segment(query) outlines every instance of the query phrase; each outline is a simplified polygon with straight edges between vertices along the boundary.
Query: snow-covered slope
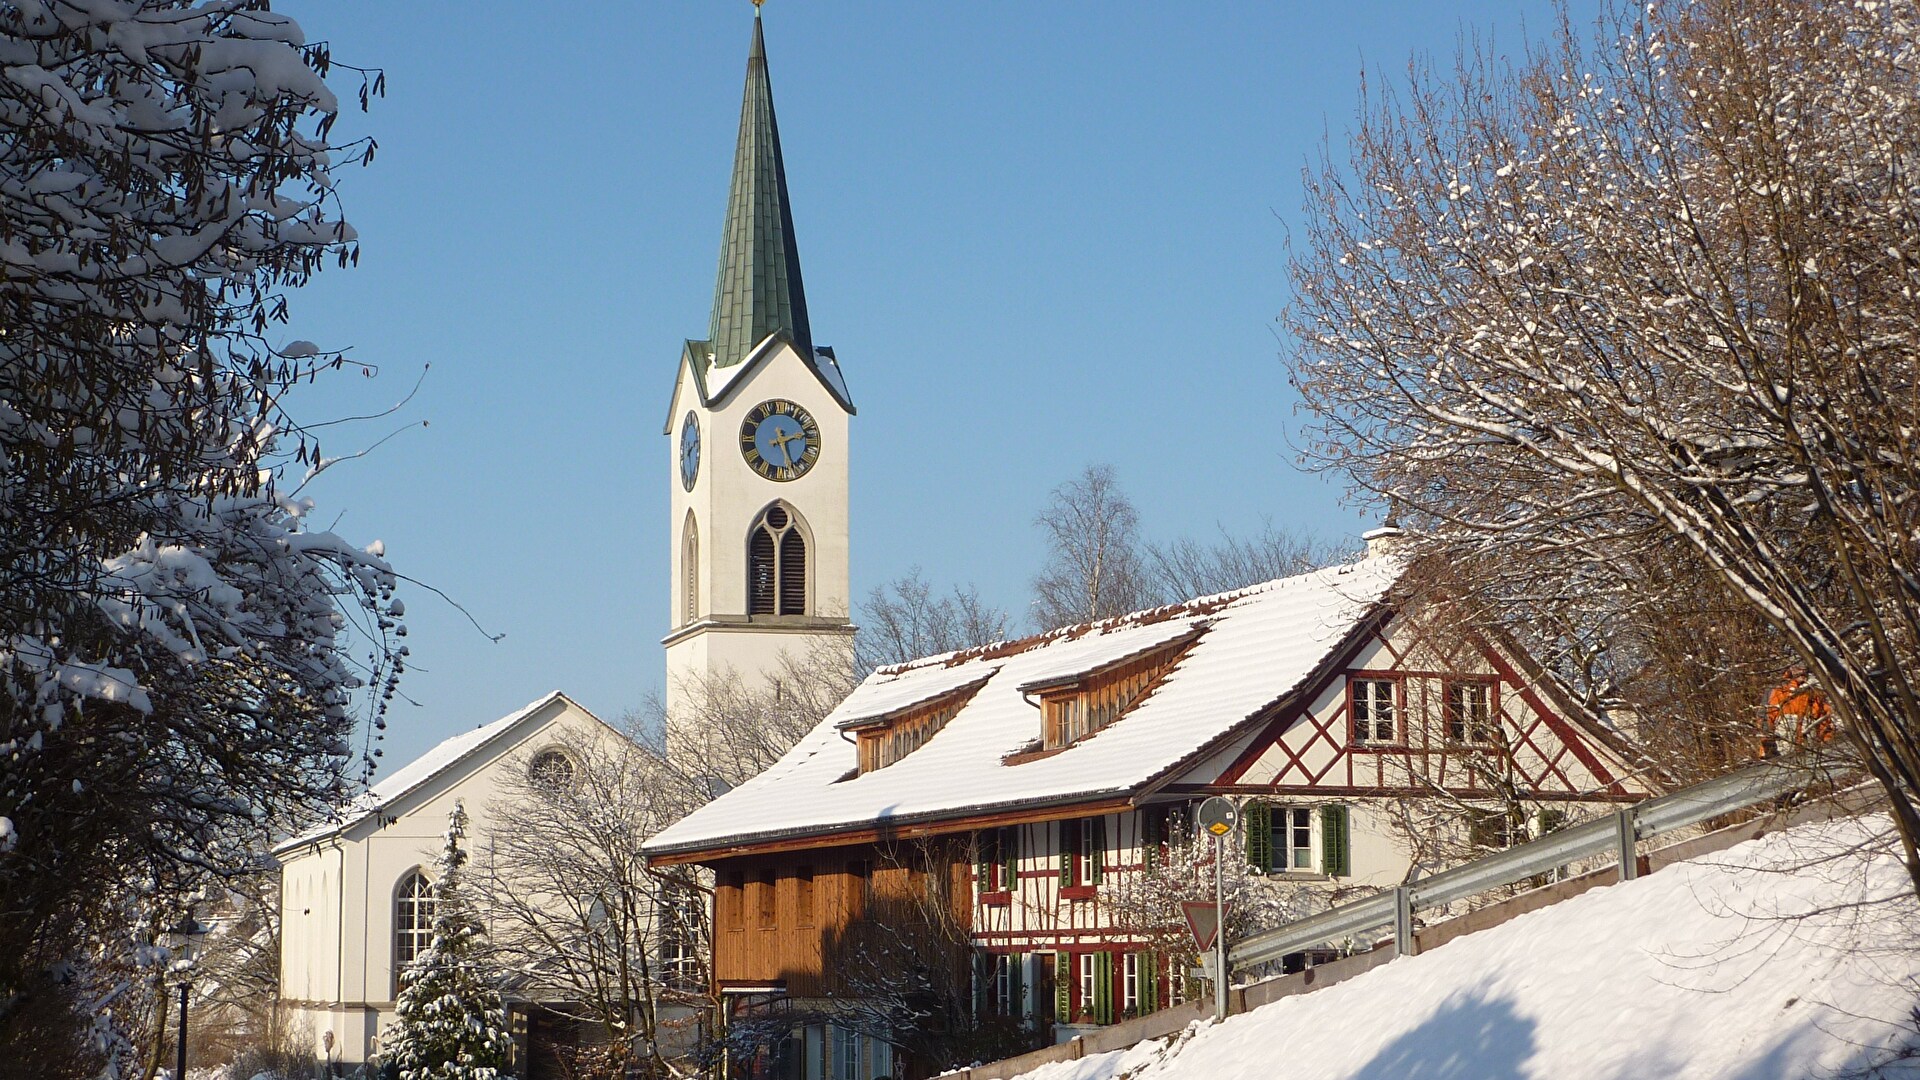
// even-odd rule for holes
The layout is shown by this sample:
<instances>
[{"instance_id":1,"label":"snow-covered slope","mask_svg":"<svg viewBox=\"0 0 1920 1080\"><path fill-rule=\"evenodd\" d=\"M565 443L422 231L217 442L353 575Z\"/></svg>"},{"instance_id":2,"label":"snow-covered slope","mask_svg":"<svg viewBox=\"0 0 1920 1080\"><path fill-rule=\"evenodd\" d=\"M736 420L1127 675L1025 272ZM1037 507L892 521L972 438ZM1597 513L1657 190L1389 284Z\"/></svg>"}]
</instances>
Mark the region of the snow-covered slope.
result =
<instances>
[{"instance_id":1,"label":"snow-covered slope","mask_svg":"<svg viewBox=\"0 0 1920 1080\"><path fill-rule=\"evenodd\" d=\"M1291 1080L1616 1080L1667 1077L1761 1080L1868 1075L1920 1076L1920 1064L1868 1072L1890 1058L1889 1048L1919 1043L1913 1016L1920 979L1920 911L1898 858L1883 846L1864 854L1852 849L1869 836L1891 831L1883 818L1803 826L1620 885L1598 889L1412 958L1404 958L1323 990L1274 1002L1216 1027L1196 1025L1169 1050L1166 1040L1036 1069L1030 1080L1234 1080L1281 1077Z\"/></svg>"}]
</instances>

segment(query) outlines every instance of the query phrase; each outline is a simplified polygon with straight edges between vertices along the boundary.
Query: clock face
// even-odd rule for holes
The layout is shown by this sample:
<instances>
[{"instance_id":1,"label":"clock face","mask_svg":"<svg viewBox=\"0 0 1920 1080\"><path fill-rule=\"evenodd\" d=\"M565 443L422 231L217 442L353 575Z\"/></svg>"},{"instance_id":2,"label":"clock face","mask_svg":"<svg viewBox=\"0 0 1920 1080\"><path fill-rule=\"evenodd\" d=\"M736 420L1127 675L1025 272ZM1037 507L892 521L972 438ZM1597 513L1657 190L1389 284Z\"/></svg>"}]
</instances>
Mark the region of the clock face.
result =
<instances>
[{"instance_id":1,"label":"clock face","mask_svg":"<svg viewBox=\"0 0 1920 1080\"><path fill-rule=\"evenodd\" d=\"M803 407L789 401L775 399L758 404L746 414L741 433L741 448L747 463L762 476L775 481L791 481L805 474L818 459L820 451L820 434L816 421Z\"/></svg>"},{"instance_id":2,"label":"clock face","mask_svg":"<svg viewBox=\"0 0 1920 1080\"><path fill-rule=\"evenodd\" d=\"M689 410L684 419L680 436L680 471L683 488L690 493L693 489L698 476L701 450L701 438L699 425L695 414Z\"/></svg>"}]
</instances>

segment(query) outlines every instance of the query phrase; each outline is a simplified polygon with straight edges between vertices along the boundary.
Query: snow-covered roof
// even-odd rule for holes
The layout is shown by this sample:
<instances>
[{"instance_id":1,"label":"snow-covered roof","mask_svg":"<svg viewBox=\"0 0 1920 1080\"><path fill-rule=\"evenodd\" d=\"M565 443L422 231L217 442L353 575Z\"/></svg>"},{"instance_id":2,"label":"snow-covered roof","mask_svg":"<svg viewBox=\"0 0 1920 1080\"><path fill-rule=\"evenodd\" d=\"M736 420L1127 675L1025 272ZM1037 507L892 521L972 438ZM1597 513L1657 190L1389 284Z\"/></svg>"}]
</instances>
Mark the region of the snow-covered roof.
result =
<instances>
[{"instance_id":1,"label":"snow-covered roof","mask_svg":"<svg viewBox=\"0 0 1920 1080\"><path fill-rule=\"evenodd\" d=\"M325 823L282 842L272 849L275 854L339 833L379 813L484 748L523 719L557 701L572 701L556 690L525 706L496 720L444 740L419 757L381 779L342 810L338 820Z\"/></svg>"},{"instance_id":2,"label":"snow-covered roof","mask_svg":"<svg viewBox=\"0 0 1920 1080\"><path fill-rule=\"evenodd\" d=\"M1010 808L1081 802L1133 793L1174 765L1225 737L1310 678L1401 575L1405 564L1397 558L1372 558L1215 596L1025 639L879 669L772 767L655 836L645 847L653 855L679 854L788 837L819 835ZM1042 731L1040 711L1023 688L1101 669L1189 636L1195 641L1160 687L1108 727L1056 753L1008 762L1008 758L1036 748ZM856 776L856 750L840 728L932 700L984 678L986 682L927 743L887 767Z\"/></svg>"}]
</instances>

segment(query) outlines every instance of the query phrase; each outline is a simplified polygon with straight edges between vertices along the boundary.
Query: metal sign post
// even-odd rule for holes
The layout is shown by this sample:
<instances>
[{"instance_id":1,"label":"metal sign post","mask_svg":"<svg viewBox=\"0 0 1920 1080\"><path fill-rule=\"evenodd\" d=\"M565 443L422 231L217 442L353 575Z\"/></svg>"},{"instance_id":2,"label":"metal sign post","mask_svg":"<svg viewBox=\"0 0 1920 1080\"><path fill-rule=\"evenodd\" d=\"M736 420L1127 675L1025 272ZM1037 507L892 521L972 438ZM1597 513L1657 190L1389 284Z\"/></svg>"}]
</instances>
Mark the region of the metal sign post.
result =
<instances>
[{"instance_id":1,"label":"metal sign post","mask_svg":"<svg viewBox=\"0 0 1920 1080\"><path fill-rule=\"evenodd\" d=\"M1213 934L1215 998L1214 1017L1216 1021L1224 1020L1228 1011L1228 976L1226 963L1224 887L1224 838L1231 834L1239 821L1238 808L1230 799L1214 795L1203 802L1198 813L1198 826L1212 837L1215 886L1215 925Z\"/></svg>"}]
</instances>

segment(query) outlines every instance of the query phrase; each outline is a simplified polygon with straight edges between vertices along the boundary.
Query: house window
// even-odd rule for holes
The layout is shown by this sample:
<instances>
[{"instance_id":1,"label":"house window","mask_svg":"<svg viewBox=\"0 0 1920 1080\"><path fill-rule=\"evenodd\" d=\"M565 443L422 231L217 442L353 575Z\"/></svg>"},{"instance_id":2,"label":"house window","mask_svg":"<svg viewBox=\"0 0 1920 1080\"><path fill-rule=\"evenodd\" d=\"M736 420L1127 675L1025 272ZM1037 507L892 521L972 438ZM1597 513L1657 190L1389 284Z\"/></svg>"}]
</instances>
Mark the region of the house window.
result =
<instances>
[{"instance_id":1,"label":"house window","mask_svg":"<svg viewBox=\"0 0 1920 1080\"><path fill-rule=\"evenodd\" d=\"M1351 709L1354 741L1359 744L1384 744L1397 742L1399 737L1396 706L1396 681L1390 679L1356 678L1351 681Z\"/></svg>"},{"instance_id":2,"label":"house window","mask_svg":"<svg viewBox=\"0 0 1920 1080\"><path fill-rule=\"evenodd\" d=\"M798 926L809 927L814 926L814 868L809 865L802 865L795 873L795 899L796 919Z\"/></svg>"},{"instance_id":3,"label":"house window","mask_svg":"<svg viewBox=\"0 0 1920 1080\"><path fill-rule=\"evenodd\" d=\"M1138 1013L1141 1001L1142 955L1138 953L1128 953L1123 956L1121 1008L1130 1014Z\"/></svg>"},{"instance_id":4,"label":"house window","mask_svg":"<svg viewBox=\"0 0 1920 1080\"><path fill-rule=\"evenodd\" d=\"M1275 869L1310 871L1315 869L1313 838L1314 834L1312 809L1308 807L1278 807L1272 817L1273 842L1275 857Z\"/></svg>"},{"instance_id":5,"label":"house window","mask_svg":"<svg viewBox=\"0 0 1920 1080\"><path fill-rule=\"evenodd\" d=\"M1016 887L1018 860L1018 830L1014 828L985 830L978 834L979 852L976 870L976 891L982 894L1006 892Z\"/></svg>"},{"instance_id":6,"label":"house window","mask_svg":"<svg viewBox=\"0 0 1920 1080\"><path fill-rule=\"evenodd\" d=\"M833 1074L836 1080L863 1080L861 1066L862 1039L856 1031L836 1026L832 1028L833 1034Z\"/></svg>"},{"instance_id":7,"label":"house window","mask_svg":"<svg viewBox=\"0 0 1920 1080\"><path fill-rule=\"evenodd\" d=\"M1091 887L1099 884L1102 875L1104 856L1104 819L1096 817L1074 821L1059 822L1061 845L1061 884L1063 888Z\"/></svg>"},{"instance_id":8,"label":"house window","mask_svg":"<svg viewBox=\"0 0 1920 1080\"><path fill-rule=\"evenodd\" d=\"M993 1014L1005 1017L1019 1016L1022 1010L1022 985L1021 972L1023 957L1015 954L993 954L990 990L990 1003Z\"/></svg>"},{"instance_id":9,"label":"house window","mask_svg":"<svg viewBox=\"0 0 1920 1080\"><path fill-rule=\"evenodd\" d=\"M430 882L419 870L413 870L402 879L396 891L395 910L395 972L401 972L426 950L431 941L435 910L435 902Z\"/></svg>"},{"instance_id":10,"label":"house window","mask_svg":"<svg viewBox=\"0 0 1920 1080\"><path fill-rule=\"evenodd\" d=\"M1114 1018L1112 953L1103 952L1076 954L1078 994L1076 1019L1084 1018L1098 1024L1112 1023Z\"/></svg>"},{"instance_id":11,"label":"house window","mask_svg":"<svg viewBox=\"0 0 1920 1080\"><path fill-rule=\"evenodd\" d=\"M1498 730L1491 711L1492 685L1485 682L1453 682L1446 685L1445 714L1448 740L1454 743L1476 745L1494 745L1498 740Z\"/></svg>"},{"instance_id":12,"label":"house window","mask_svg":"<svg viewBox=\"0 0 1920 1080\"><path fill-rule=\"evenodd\" d=\"M807 543L797 514L783 503L776 503L765 510L749 532L749 615L803 615L807 613Z\"/></svg>"},{"instance_id":13,"label":"house window","mask_svg":"<svg viewBox=\"0 0 1920 1080\"><path fill-rule=\"evenodd\" d=\"M1335 877L1349 875L1349 808L1343 805L1295 806L1250 802L1242 809L1248 860L1252 869L1264 873L1320 873Z\"/></svg>"},{"instance_id":14,"label":"house window","mask_svg":"<svg viewBox=\"0 0 1920 1080\"><path fill-rule=\"evenodd\" d=\"M662 912L660 963L663 978L670 988L685 991L696 991L702 988L700 932L704 914L704 904L698 890L690 886L670 883L663 888L661 896Z\"/></svg>"}]
</instances>

